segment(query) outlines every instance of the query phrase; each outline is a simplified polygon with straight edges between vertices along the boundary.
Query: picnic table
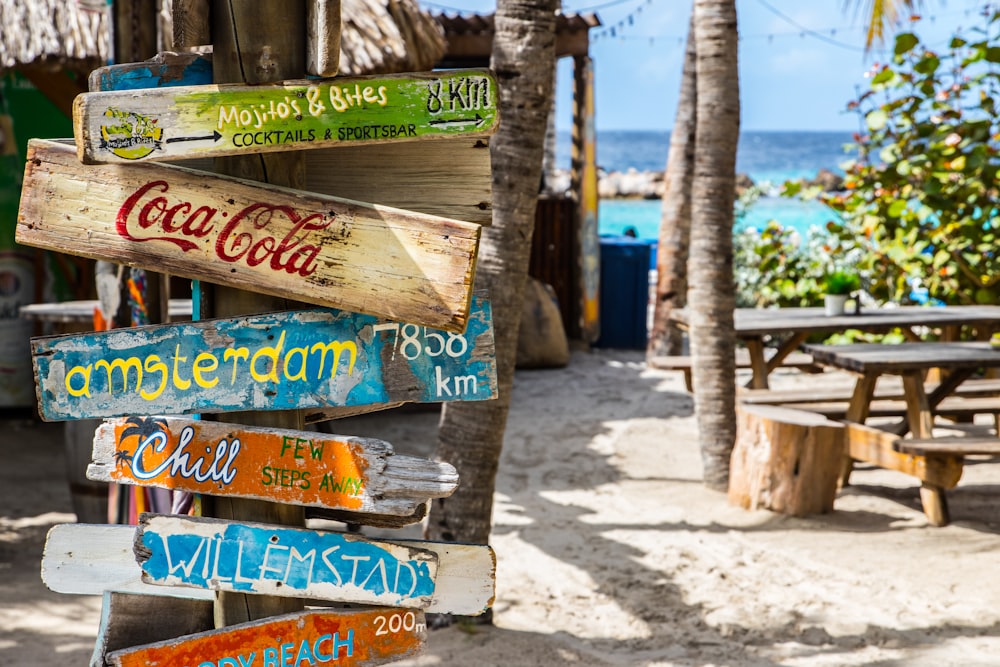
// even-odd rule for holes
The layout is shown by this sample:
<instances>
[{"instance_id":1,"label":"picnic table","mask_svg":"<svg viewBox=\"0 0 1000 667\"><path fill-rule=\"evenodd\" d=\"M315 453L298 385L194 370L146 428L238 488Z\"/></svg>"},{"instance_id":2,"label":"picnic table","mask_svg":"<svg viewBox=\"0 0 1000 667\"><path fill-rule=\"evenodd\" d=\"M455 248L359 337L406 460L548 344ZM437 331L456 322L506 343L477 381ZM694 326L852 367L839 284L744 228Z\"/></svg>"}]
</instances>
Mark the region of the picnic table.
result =
<instances>
[{"instance_id":1,"label":"picnic table","mask_svg":"<svg viewBox=\"0 0 1000 667\"><path fill-rule=\"evenodd\" d=\"M861 313L827 316L822 307L764 309L756 308L737 308L734 312L734 325L736 336L743 341L749 354L752 376L749 386L756 389L768 389L768 375L785 362L812 333L835 333L853 329L876 333L899 329L907 339L915 341L920 339L918 328L932 328L941 330L943 339L956 339L962 326L975 327L977 339L986 339L995 330L1000 329L1000 306L901 306L892 308L864 309ZM671 322L685 331L691 328L691 314L688 308L671 311ZM765 352L765 337L778 341L777 350L768 357Z\"/></svg>"},{"instance_id":2,"label":"picnic table","mask_svg":"<svg viewBox=\"0 0 1000 667\"><path fill-rule=\"evenodd\" d=\"M935 409L978 369L1000 368L1000 350L992 349L987 341L968 342L926 342L897 344L804 345L803 349L812 355L816 363L859 374L846 412L848 461L858 460L916 476L921 480L921 499L925 513L935 525L946 525L949 519L944 490L955 486L961 474L963 454L984 453L982 442L976 441L972 451L953 446L940 450L927 446L902 452L900 436L909 431L914 439L924 442L933 439L933 420ZM863 426L869 415L878 379L888 374L902 377L906 415L904 424L885 430ZM925 372L935 368L945 372L941 380L929 393L924 384ZM845 469L844 482L850 470L849 464ZM999 400L994 410L1000 409Z\"/></svg>"}]
</instances>

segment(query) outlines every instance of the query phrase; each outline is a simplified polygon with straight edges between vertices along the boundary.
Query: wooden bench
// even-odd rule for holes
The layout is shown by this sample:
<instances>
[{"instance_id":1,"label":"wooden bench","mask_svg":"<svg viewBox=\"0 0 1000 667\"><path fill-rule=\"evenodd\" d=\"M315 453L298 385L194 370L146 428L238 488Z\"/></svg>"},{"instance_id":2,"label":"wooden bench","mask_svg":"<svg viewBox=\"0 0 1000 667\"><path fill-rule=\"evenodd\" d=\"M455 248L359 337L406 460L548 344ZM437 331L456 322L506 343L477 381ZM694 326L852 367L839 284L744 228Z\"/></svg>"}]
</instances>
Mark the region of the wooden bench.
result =
<instances>
[{"instance_id":1,"label":"wooden bench","mask_svg":"<svg viewBox=\"0 0 1000 667\"><path fill-rule=\"evenodd\" d=\"M1000 456L1000 436L954 436L913 439L909 438L900 438L894 434L862 424L845 422L847 454L851 459L864 461L885 469L894 470L917 478L921 483L920 496L923 509L931 525L946 526L950 521L945 491L956 487L963 473L964 457L975 455Z\"/></svg>"},{"instance_id":2,"label":"wooden bench","mask_svg":"<svg viewBox=\"0 0 1000 667\"><path fill-rule=\"evenodd\" d=\"M933 410L934 415L966 419L982 414L1000 415L1000 398L987 396L966 398L959 396L951 396L941 401ZM817 413L831 419L842 419L846 418L849 400L831 400L825 401L799 402L792 404L796 409ZM892 399L876 399L871 402L868 415L872 417L906 417L907 409L906 402L900 398Z\"/></svg>"},{"instance_id":3,"label":"wooden bench","mask_svg":"<svg viewBox=\"0 0 1000 667\"><path fill-rule=\"evenodd\" d=\"M976 455L1000 457L1000 437L991 437L950 436L916 439L899 439L894 442L894 448L901 453L925 456L930 455L970 456Z\"/></svg>"},{"instance_id":4,"label":"wooden bench","mask_svg":"<svg viewBox=\"0 0 1000 667\"><path fill-rule=\"evenodd\" d=\"M660 370L678 370L683 371L686 390L692 393L692 357L688 355L677 355L667 356L650 357L647 362L650 367ZM807 372L816 373L822 372L822 367L814 363L812 356L808 354L799 352L792 352L782 360L781 367L793 368ZM735 363L737 369L748 369L752 367L749 353L743 348L738 348L735 353Z\"/></svg>"},{"instance_id":5,"label":"wooden bench","mask_svg":"<svg viewBox=\"0 0 1000 667\"><path fill-rule=\"evenodd\" d=\"M740 389L737 397L740 402L748 404L757 404L788 405L799 408L802 403L818 403L836 401L849 402L853 387L832 388L810 388L807 392L800 389ZM951 393L954 397L977 397L1000 396L1000 378L973 378L965 381ZM873 398L885 400L902 400L904 397L901 385L876 388ZM937 384L927 384L926 390L929 395L937 388Z\"/></svg>"}]
</instances>

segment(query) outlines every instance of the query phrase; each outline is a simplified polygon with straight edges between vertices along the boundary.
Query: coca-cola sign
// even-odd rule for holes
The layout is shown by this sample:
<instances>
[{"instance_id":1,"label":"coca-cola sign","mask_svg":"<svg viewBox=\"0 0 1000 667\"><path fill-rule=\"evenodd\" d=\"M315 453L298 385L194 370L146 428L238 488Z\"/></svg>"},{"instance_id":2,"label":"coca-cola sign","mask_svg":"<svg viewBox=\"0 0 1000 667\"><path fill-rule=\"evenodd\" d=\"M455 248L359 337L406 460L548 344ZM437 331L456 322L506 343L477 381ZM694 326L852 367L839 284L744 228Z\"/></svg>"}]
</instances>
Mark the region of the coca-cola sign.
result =
<instances>
[{"instance_id":1,"label":"coca-cola sign","mask_svg":"<svg viewBox=\"0 0 1000 667\"><path fill-rule=\"evenodd\" d=\"M265 263L272 269L306 277L315 272L317 256L322 246L314 232L329 229L337 217L334 212L304 212L287 205L253 202L233 212L206 203L196 207L192 202L181 199L172 200L169 196L170 184L163 179L145 183L127 198L116 215L116 231L123 238L136 242L163 241L176 245L185 252L196 250L201 239L208 239L217 258L228 263L243 262L252 268ZM344 238L350 233L345 230L339 235Z\"/></svg>"}]
</instances>

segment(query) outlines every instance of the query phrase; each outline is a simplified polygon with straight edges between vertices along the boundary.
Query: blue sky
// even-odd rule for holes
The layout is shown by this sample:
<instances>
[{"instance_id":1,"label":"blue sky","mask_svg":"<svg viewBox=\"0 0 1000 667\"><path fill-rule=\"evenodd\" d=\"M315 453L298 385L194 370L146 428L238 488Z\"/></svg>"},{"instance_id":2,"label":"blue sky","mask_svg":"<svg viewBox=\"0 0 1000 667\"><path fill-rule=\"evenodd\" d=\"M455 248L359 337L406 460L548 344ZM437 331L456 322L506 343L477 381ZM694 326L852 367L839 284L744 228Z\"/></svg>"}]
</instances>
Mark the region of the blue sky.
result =
<instances>
[{"instance_id":1,"label":"blue sky","mask_svg":"<svg viewBox=\"0 0 1000 667\"><path fill-rule=\"evenodd\" d=\"M845 0L736 0L740 35L740 81L742 100L742 127L747 130L856 130L856 117L843 111L848 102L865 83L864 75L873 63L886 58L878 48L864 54L864 18L845 6ZM565 11L595 11L605 25L591 32L595 73L597 124L599 130L630 129L670 130L677 100L691 0L564 0ZM915 31L931 45L943 46L955 28L981 25L980 8L988 3L984 0L924 0L922 20L912 26L907 20L902 29ZM557 125L561 130L570 126L571 93L570 64L566 58L560 63L557 99ZM438 0L423 3L429 10L453 12L457 9L490 12L496 7L492 0ZM848 0L852 8L864 3ZM891 50L891 34L886 43Z\"/></svg>"}]
</instances>

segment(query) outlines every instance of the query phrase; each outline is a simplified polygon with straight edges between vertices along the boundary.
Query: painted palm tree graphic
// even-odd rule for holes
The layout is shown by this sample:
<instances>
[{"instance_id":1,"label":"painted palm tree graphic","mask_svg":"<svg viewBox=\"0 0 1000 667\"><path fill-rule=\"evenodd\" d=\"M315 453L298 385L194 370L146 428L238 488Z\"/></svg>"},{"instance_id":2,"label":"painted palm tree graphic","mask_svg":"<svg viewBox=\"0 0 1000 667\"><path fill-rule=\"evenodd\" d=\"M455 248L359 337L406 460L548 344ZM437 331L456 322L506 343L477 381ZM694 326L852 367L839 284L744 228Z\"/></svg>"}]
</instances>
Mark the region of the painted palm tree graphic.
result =
<instances>
[{"instance_id":1,"label":"painted palm tree graphic","mask_svg":"<svg viewBox=\"0 0 1000 667\"><path fill-rule=\"evenodd\" d=\"M166 432L167 426L165 419L158 417L131 417L126 421L127 427L122 430L114 457L116 462L116 466L130 465L133 459L132 452L124 447L125 441L132 436L137 436L139 443L157 432Z\"/></svg>"}]
</instances>

